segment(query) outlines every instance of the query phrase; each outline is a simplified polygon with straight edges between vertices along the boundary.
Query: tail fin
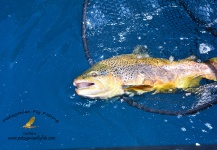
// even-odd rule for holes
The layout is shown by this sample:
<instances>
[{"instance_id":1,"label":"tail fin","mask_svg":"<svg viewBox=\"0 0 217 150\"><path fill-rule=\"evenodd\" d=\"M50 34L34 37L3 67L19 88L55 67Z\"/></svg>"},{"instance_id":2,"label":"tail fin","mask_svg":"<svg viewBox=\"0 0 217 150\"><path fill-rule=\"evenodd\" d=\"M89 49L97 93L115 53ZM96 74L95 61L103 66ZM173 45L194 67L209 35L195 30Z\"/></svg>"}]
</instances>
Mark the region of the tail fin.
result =
<instances>
[{"instance_id":1,"label":"tail fin","mask_svg":"<svg viewBox=\"0 0 217 150\"><path fill-rule=\"evenodd\" d=\"M207 75L206 74L206 78L212 80L217 81L217 57L215 57L210 59L206 61L205 60L205 64L210 68L211 72L211 74Z\"/></svg>"}]
</instances>

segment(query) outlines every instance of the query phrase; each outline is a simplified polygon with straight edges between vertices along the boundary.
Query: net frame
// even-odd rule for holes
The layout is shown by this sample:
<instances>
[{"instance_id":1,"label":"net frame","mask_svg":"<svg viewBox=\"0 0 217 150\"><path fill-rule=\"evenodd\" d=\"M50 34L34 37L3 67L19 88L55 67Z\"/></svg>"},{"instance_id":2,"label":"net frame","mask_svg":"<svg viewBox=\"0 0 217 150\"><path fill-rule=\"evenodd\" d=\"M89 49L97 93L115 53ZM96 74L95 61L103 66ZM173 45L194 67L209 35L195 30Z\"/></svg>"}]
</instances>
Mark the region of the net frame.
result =
<instances>
[{"instance_id":1,"label":"net frame","mask_svg":"<svg viewBox=\"0 0 217 150\"><path fill-rule=\"evenodd\" d=\"M180 111L171 111L155 109L149 108L142 104L130 98L125 96L121 96L120 99L121 99L129 105L131 106L147 112L158 114L167 115L179 116L180 115L182 116L191 115L195 114L212 106L216 104L217 104L217 99L216 99L192 109ZM91 56L88 45L87 30L87 10L88 4L90 0L84 0L83 6L82 19L82 40L84 52L86 58L89 65L92 66L94 65L94 62L92 57ZM193 21L194 20L200 23L200 20L199 20L193 16L192 12L188 11L188 10L185 4L182 0L179 0L179 1L182 6L186 11ZM217 31L214 29L210 27L207 27L206 30L207 31L211 33L214 37L217 37Z\"/></svg>"}]
</instances>

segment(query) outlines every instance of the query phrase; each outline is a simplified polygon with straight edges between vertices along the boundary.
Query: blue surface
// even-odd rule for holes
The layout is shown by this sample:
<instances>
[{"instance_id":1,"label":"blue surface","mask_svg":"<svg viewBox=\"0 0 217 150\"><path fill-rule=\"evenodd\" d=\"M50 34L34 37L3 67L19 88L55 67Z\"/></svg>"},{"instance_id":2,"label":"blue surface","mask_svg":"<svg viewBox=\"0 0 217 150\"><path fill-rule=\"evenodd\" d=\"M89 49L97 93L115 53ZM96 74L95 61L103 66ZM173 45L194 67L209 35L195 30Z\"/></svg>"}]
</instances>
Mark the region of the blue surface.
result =
<instances>
[{"instance_id":1,"label":"blue surface","mask_svg":"<svg viewBox=\"0 0 217 150\"><path fill-rule=\"evenodd\" d=\"M4 1L1 0L0 6L1 10L0 21L0 95L1 112L0 115L1 121L0 125L1 133L0 139L1 149L32 149L102 147L140 146L155 145L159 145L202 144L213 144L217 143L217 119L216 106L202 112L199 115L186 117L175 117L152 114L133 108L119 101L106 102L96 101L89 101L76 95L71 81L89 67L83 52L81 37L81 28L82 0L42 1L44 0L30 1L23 0L15 1L10 0ZM36 119L34 125L38 127L31 129L25 129L21 127L34 115ZM38 139L25 141L24 138L38 136L54 137L56 139L50 140L46 139L41 141ZM24 111L30 112L13 116L11 115ZM24 137L17 140L12 140L11 137Z\"/></svg>"}]
</instances>

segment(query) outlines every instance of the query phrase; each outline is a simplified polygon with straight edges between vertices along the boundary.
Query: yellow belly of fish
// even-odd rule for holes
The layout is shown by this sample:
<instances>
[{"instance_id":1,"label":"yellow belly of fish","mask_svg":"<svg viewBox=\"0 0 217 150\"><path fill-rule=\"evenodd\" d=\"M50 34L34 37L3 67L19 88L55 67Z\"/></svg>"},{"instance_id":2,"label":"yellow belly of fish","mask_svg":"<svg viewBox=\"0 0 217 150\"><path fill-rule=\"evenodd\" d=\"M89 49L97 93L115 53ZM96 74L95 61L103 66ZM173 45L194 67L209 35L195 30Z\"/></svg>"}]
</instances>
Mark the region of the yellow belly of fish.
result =
<instances>
[{"instance_id":1,"label":"yellow belly of fish","mask_svg":"<svg viewBox=\"0 0 217 150\"><path fill-rule=\"evenodd\" d=\"M127 93L132 92L136 92L136 94L142 94L146 92L151 92L153 91L155 93L172 93L176 91L176 89L181 89L185 90L192 87L199 86L199 84L202 78L199 76L185 76L187 77L178 78L172 81L162 82L164 81L157 80L153 82L154 81L147 80L145 81L141 84L135 84L135 81L133 86L129 86L126 88L124 88L125 92Z\"/></svg>"},{"instance_id":2,"label":"yellow belly of fish","mask_svg":"<svg viewBox=\"0 0 217 150\"><path fill-rule=\"evenodd\" d=\"M164 83L160 82L157 81L154 86L153 88L155 93L171 93L176 91L176 89L181 89L185 90L189 88L199 86L200 82L202 78L199 76L186 76L188 77L181 78L174 81Z\"/></svg>"}]
</instances>

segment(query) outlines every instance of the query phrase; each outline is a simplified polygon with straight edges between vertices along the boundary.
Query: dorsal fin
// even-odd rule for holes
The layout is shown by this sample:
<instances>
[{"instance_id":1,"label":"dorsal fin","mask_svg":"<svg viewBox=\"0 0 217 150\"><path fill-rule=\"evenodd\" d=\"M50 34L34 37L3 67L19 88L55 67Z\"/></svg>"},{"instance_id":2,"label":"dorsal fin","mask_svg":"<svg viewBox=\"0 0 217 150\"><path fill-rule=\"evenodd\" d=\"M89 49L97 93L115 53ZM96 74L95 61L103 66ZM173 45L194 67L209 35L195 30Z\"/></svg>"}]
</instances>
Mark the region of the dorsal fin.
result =
<instances>
[{"instance_id":1,"label":"dorsal fin","mask_svg":"<svg viewBox=\"0 0 217 150\"><path fill-rule=\"evenodd\" d=\"M185 60L194 61L198 58L194 55L190 55L190 56L185 59Z\"/></svg>"},{"instance_id":2,"label":"dorsal fin","mask_svg":"<svg viewBox=\"0 0 217 150\"><path fill-rule=\"evenodd\" d=\"M133 51L133 54L138 55L142 57L149 57L148 50L147 46L145 45L139 45L135 47Z\"/></svg>"},{"instance_id":3,"label":"dorsal fin","mask_svg":"<svg viewBox=\"0 0 217 150\"><path fill-rule=\"evenodd\" d=\"M178 62L192 61L196 61L197 59L198 58L194 55L192 55L184 59L179 60Z\"/></svg>"}]
</instances>

